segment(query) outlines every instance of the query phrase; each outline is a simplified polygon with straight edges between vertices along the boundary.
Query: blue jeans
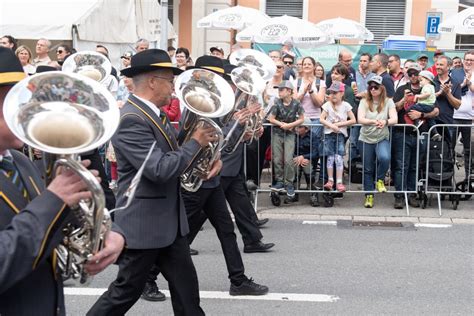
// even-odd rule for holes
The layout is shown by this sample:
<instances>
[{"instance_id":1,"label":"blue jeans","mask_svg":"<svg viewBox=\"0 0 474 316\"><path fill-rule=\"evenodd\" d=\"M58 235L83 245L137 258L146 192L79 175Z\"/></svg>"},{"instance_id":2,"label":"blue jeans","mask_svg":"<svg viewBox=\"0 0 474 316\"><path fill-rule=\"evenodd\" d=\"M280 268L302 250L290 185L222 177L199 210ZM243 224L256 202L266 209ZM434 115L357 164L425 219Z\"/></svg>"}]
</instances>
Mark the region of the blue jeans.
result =
<instances>
[{"instance_id":1,"label":"blue jeans","mask_svg":"<svg viewBox=\"0 0 474 316\"><path fill-rule=\"evenodd\" d=\"M364 191L374 191L375 187L374 182L374 175L376 172L376 181L384 179L389 167L391 157L390 146L390 142L387 140L383 140L378 143L374 144L369 144L361 141L361 150L363 153L363 164L364 170L363 181Z\"/></svg>"},{"instance_id":2,"label":"blue jeans","mask_svg":"<svg viewBox=\"0 0 474 316\"><path fill-rule=\"evenodd\" d=\"M316 172L317 168L318 160L320 160L320 169L319 180L324 181L327 177L326 166L325 162L323 158L323 148L322 144L324 127L321 125L317 126L311 126L311 137L316 137L318 142L317 151L314 160L312 161L313 167L313 171L314 175L313 176L315 180L319 178L316 177ZM312 124L320 124L320 118L316 119L310 119Z\"/></svg>"},{"instance_id":3,"label":"blue jeans","mask_svg":"<svg viewBox=\"0 0 474 316\"><path fill-rule=\"evenodd\" d=\"M350 160L359 159L360 157L360 150L359 152L360 144L359 138L361 126L355 126L351 128L350 133L350 137L349 158Z\"/></svg>"},{"instance_id":4,"label":"blue jeans","mask_svg":"<svg viewBox=\"0 0 474 316\"><path fill-rule=\"evenodd\" d=\"M393 173L395 189L398 191L416 191L416 165L417 163L416 158L418 147L416 135L410 134L406 134L402 132L396 132L392 134L392 144L394 159ZM396 196L401 196L401 194L396 194Z\"/></svg>"}]
</instances>

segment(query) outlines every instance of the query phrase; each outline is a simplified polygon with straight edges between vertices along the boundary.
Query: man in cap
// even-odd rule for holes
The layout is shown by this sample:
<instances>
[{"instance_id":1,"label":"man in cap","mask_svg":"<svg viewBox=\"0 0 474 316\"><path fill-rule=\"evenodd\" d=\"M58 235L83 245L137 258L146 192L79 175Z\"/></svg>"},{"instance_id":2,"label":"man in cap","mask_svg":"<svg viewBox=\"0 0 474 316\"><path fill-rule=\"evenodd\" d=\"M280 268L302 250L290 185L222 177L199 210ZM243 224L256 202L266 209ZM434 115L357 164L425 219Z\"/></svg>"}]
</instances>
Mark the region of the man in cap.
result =
<instances>
[{"instance_id":1,"label":"man in cap","mask_svg":"<svg viewBox=\"0 0 474 316\"><path fill-rule=\"evenodd\" d=\"M439 57L440 56L444 55L443 51L442 51L438 49L434 52L433 61L433 65L427 69L426 70L430 72L435 76L437 76L436 65L436 63Z\"/></svg>"},{"instance_id":2,"label":"man in cap","mask_svg":"<svg viewBox=\"0 0 474 316\"><path fill-rule=\"evenodd\" d=\"M190 230L188 237L189 245L193 242L204 222L208 219L216 230L224 256L231 284L229 291L230 295L265 295L268 291L268 287L256 283L245 275L245 270L234 232L234 226L227 207L224 192L220 180L220 176L213 176L203 183L196 192L190 192L183 189L182 192ZM223 76L227 78L221 58L213 56L201 56L196 60L196 64L193 68L197 71L204 69ZM240 135L239 131L242 131L242 126L246 119L247 111L242 111L239 116L239 124L235 133L229 142L229 145L235 144L236 135ZM156 287L155 281L157 273L161 270L154 267L149 276L147 282L152 286ZM222 127L224 135L230 130L230 124ZM181 140L185 135L182 131L179 135ZM186 112L183 112L182 120L186 119ZM218 118L215 122L219 124Z\"/></svg>"},{"instance_id":3,"label":"man in cap","mask_svg":"<svg viewBox=\"0 0 474 316\"><path fill-rule=\"evenodd\" d=\"M61 170L45 190L41 176L30 160L17 150L23 146L23 142L15 136L9 128L3 114L7 94L13 85L25 77L22 66L11 50L0 47L0 303L0 315L65 315L64 300L61 275L58 270L55 250L64 236L62 230L74 218L70 206L76 206L80 200L90 198L91 194L79 176L72 171ZM124 245L124 240L117 227L107 234L104 249L92 257L86 268L89 274L96 274L116 260ZM90 161L83 161L83 165L87 167ZM97 177L97 171L92 172Z\"/></svg>"},{"instance_id":4,"label":"man in cap","mask_svg":"<svg viewBox=\"0 0 474 316\"><path fill-rule=\"evenodd\" d=\"M131 58L133 55L133 53L129 51L127 51L120 57L121 59L123 68L125 68L129 67L131 62Z\"/></svg>"},{"instance_id":5,"label":"man in cap","mask_svg":"<svg viewBox=\"0 0 474 316\"><path fill-rule=\"evenodd\" d=\"M151 146L156 142L136 192L136 198L128 208L115 213L115 222L121 226L127 239L127 248L121 256L117 278L89 311L87 315L123 315L133 306L140 296L144 288L147 276L153 264L157 264L164 277L168 280L174 313L178 315L204 315L200 302L197 275L191 258L187 236L189 228L183 201L179 190L180 184L180 175L189 167L193 167L197 162L194 158L203 148L216 139L214 128L197 128L187 143L179 148L174 130L161 108L169 103L174 88L173 83L174 75L181 74L181 70L173 66L166 51L158 49L148 49L134 55L131 60L131 67L122 70L122 75L133 78L134 89L121 111L121 119L119 127L112 140L117 160L119 177L117 206L123 206L126 202L125 192L145 159ZM212 166L211 176L216 174L220 168L220 160Z\"/></svg>"},{"instance_id":6,"label":"man in cap","mask_svg":"<svg viewBox=\"0 0 474 316\"><path fill-rule=\"evenodd\" d=\"M213 56L218 57L222 59L224 58L224 52L223 48L222 48L218 46L215 46L210 48L210 55Z\"/></svg>"},{"instance_id":7,"label":"man in cap","mask_svg":"<svg viewBox=\"0 0 474 316\"><path fill-rule=\"evenodd\" d=\"M393 172L394 184L397 191L416 191L416 175L417 153L419 146L416 129L407 127L393 127L392 132L393 132L392 143ZM414 61L406 65L409 82L399 87L396 91L393 99L398 113L398 122L401 124L413 124L417 111L409 111L410 107L415 104L414 96L420 94L422 90L419 75L421 71L420 65ZM403 209L405 204L404 195L401 193L395 193L394 209ZM419 207L419 202L415 194L410 194L408 198L408 205L415 207ZM439 113L439 109L435 106L430 113L424 113L424 118L435 118Z\"/></svg>"},{"instance_id":8,"label":"man in cap","mask_svg":"<svg viewBox=\"0 0 474 316\"><path fill-rule=\"evenodd\" d=\"M417 59L418 65L420 66L421 70L425 70L427 68L428 60L428 55L424 54L420 54Z\"/></svg>"}]
</instances>

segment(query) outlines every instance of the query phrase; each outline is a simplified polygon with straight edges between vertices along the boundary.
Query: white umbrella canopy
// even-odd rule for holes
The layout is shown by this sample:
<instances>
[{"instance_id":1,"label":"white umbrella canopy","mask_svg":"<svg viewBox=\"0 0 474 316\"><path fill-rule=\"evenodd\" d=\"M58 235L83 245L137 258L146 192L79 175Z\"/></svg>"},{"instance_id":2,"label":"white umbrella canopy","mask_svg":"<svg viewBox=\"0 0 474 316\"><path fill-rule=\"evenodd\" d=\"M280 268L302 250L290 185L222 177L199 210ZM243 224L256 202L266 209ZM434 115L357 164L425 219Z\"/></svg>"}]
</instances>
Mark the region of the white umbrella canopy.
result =
<instances>
[{"instance_id":1,"label":"white umbrella canopy","mask_svg":"<svg viewBox=\"0 0 474 316\"><path fill-rule=\"evenodd\" d=\"M474 34L474 7L470 7L454 15L449 17L444 21L440 23L438 29L440 33L452 33L470 35Z\"/></svg>"},{"instance_id":2,"label":"white umbrella canopy","mask_svg":"<svg viewBox=\"0 0 474 316\"><path fill-rule=\"evenodd\" d=\"M327 34L335 39L346 39L363 40L370 41L374 39L373 33L360 23L356 21L339 17L337 18L324 20L316 24L319 28Z\"/></svg>"},{"instance_id":3,"label":"white umbrella canopy","mask_svg":"<svg viewBox=\"0 0 474 316\"><path fill-rule=\"evenodd\" d=\"M249 26L260 20L270 18L266 14L256 9L246 7L237 5L232 7L216 11L200 19L197 23L197 28L207 28L230 29L240 30Z\"/></svg>"},{"instance_id":4,"label":"white umbrella canopy","mask_svg":"<svg viewBox=\"0 0 474 316\"><path fill-rule=\"evenodd\" d=\"M283 15L285 16L276 17L258 21L250 27L249 27L236 34L236 40L239 42L246 42L248 41L260 43L277 44L281 44L290 41L296 46L300 47L324 45L328 44L332 41L328 36L311 22L294 17Z\"/></svg>"}]
</instances>

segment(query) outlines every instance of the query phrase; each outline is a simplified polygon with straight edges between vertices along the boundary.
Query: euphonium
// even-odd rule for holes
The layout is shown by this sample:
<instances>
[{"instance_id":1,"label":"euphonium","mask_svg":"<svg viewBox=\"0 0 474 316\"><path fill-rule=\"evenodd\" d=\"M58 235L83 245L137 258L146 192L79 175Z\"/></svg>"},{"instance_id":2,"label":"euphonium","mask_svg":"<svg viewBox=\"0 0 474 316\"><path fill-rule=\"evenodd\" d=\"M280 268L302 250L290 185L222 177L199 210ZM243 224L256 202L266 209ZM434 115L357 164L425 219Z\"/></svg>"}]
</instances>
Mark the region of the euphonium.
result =
<instances>
[{"instance_id":1,"label":"euphonium","mask_svg":"<svg viewBox=\"0 0 474 316\"><path fill-rule=\"evenodd\" d=\"M204 125L210 125L216 130L217 140L201 150L196 158L197 164L193 167L186 169L181 176L181 186L186 190L192 192L196 192L202 184L202 182L208 175L213 163L219 158L220 152L225 142L221 127L211 119L222 117L232 110L234 102L234 96L233 91L229 84L220 76L210 71L202 69L191 69L178 76L175 83L175 90L180 103L183 104L186 110L178 141L180 145L189 141L195 129Z\"/></svg>"},{"instance_id":2,"label":"euphonium","mask_svg":"<svg viewBox=\"0 0 474 316\"><path fill-rule=\"evenodd\" d=\"M235 112L245 107L250 107L252 104L257 103L257 97L262 94L266 86L266 82L272 78L276 71L276 67L272 59L267 55L259 51L251 49L240 49L231 54L229 58L230 62L237 66L230 74L233 82L241 92L237 99L236 103ZM239 138L234 147L225 149L229 152L234 152L246 134L250 132L252 135L249 140L250 144L256 137L256 132L262 127L262 118L259 112L250 116ZM230 114L226 117L230 118Z\"/></svg>"},{"instance_id":3,"label":"euphonium","mask_svg":"<svg viewBox=\"0 0 474 316\"><path fill-rule=\"evenodd\" d=\"M9 127L16 136L31 147L41 150L45 159L52 156L56 158L53 170L47 170L48 174L54 175L54 170L59 166L69 168L78 174L87 185L92 195L92 199L81 201L78 206L73 208L77 221L66 226L63 242L56 250L58 255L58 263L64 278L80 279L81 283L85 283L89 277L84 270L84 264L88 258L101 249L106 233L110 230L111 220L105 205L104 193L97 179L78 160L78 154L95 149L110 139L119 125L119 110L113 97L107 89L94 80L78 75L55 71L38 74L24 79L14 86L7 95L4 106L4 117Z\"/></svg>"}]
</instances>

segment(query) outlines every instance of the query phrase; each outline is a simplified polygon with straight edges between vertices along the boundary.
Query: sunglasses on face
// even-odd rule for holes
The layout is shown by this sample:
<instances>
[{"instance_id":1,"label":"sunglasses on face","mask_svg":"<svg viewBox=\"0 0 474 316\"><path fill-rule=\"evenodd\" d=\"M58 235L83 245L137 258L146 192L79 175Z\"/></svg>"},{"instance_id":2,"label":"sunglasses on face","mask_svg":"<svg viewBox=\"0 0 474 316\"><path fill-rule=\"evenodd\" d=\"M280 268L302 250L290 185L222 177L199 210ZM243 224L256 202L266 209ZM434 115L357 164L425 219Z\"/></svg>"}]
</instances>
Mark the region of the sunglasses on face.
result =
<instances>
[{"instance_id":1,"label":"sunglasses on face","mask_svg":"<svg viewBox=\"0 0 474 316\"><path fill-rule=\"evenodd\" d=\"M291 61L284 61L284 64L289 65L293 64L293 62Z\"/></svg>"},{"instance_id":2,"label":"sunglasses on face","mask_svg":"<svg viewBox=\"0 0 474 316\"><path fill-rule=\"evenodd\" d=\"M408 77L417 76L419 75L419 72L415 71L408 71L407 73Z\"/></svg>"},{"instance_id":3,"label":"sunglasses on face","mask_svg":"<svg viewBox=\"0 0 474 316\"><path fill-rule=\"evenodd\" d=\"M379 90L379 86L377 85L371 85L367 88L370 90Z\"/></svg>"},{"instance_id":4,"label":"sunglasses on face","mask_svg":"<svg viewBox=\"0 0 474 316\"><path fill-rule=\"evenodd\" d=\"M285 67L282 65L277 65L277 67L276 65L277 69L282 69Z\"/></svg>"},{"instance_id":5,"label":"sunglasses on face","mask_svg":"<svg viewBox=\"0 0 474 316\"><path fill-rule=\"evenodd\" d=\"M61 54L65 51L61 50L57 50L56 52L57 54Z\"/></svg>"}]
</instances>

